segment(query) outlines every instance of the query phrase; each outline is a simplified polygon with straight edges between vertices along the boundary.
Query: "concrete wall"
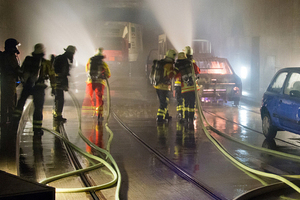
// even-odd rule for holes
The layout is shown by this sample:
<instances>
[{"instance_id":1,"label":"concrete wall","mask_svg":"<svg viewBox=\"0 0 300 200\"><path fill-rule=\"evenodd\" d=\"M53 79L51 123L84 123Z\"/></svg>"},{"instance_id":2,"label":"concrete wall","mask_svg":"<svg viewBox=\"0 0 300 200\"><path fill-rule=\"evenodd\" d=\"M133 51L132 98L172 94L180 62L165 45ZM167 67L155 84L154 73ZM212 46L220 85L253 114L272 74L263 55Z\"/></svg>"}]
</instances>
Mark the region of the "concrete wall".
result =
<instances>
[{"instance_id":1,"label":"concrete wall","mask_svg":"<svg viewBox=\"0 0 300 200\"><path fill-rule=\"evenodd\" d=\"M246 67L250 73L248 77L242 81L244 90L251 90L260 94L265 91L266 87L276 71L287 66L300 66L300 0L228 0L224 1L218 0L213 0L208 3L202 5L210 12L203 11L206 19L198 20L201 29L200 34L206 34L206 39L211 40L213 51L216 56L224 57L228 58L237 74L241 75L241 67ZM256 55L257 51L260 54Z\"/></svg>"},{"instance_id":2,"label":"concrete wall","mask_svg":"<svg viewBox=\"0 0 300 200\"><path fill-rule=\"evenodd\" d=\"M4 0L0 0L0 51L3 51L4 49L4 42L8 37L10 31L10 27L8 21L9 23L9 15L7 11L8 1Z\"/></svg>"}]
</instances>

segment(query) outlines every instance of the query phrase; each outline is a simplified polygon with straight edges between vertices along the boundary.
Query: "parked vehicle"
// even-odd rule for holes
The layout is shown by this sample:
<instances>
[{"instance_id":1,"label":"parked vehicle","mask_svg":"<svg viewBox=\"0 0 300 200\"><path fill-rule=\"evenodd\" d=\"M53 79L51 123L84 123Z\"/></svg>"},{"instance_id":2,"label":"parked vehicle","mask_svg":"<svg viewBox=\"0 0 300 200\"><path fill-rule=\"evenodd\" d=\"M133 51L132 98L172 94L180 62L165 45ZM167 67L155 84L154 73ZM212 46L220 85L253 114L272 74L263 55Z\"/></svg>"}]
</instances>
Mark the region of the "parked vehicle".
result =
<instances>
[{"instance_id":1,"label":"parked vehicle","mask_svg":"<svg viewBox=\"0 0 300 200\"><path fill-rule=\"evenodd\" d=\"M263 96L261 111L262 127L263 133L267 139L272 139L276 137L277 131L289 131L300 135L300 67L292 67L290 68L285 68L280 70L276 73L266 91Z\"/></svg>"},{"instance_id":2,"label":"parked vehicle","mask_svg":"<svg viewBox=\"0 0 300 200\"><path fill-rule=\"evenodd\" d=\"M157 60L158 58L158 51L157 49L153 49L151 50L150 50L149 54L148 54L145 66L145 73L148 78L149 76L152 68L153 62L153 60Z\"/></svg>"},{"instance_id":3,"label":"parked vehicle","mask_svg":"<svg viewBox=\"0 0 300 200\"><path fill-rule=\"evenodd\" d=\"M143 50L142 37L142 27L141 25L129 22L107 21L103 22L97 22L96 42L97 46L104 48L104 55L106 56L105 61L111 64L117 64L121 62L136 62L141 58Z\"/></svg>"},{"instance_id":4,"label":"parked vehicle","mask_svg":"<svg viewBox=\"0 0 300 200\"><path fill-rule=\"evenodd\" d=\"M201 98L201 102L222 102L233 101L236 106L238 105L242 94L242 83L241 79L237 76L226 58L212 57L205 57L199 56L198 58L195 54L194 59L201 71L199 75L198 84L201 85L203 90Z\"/></svg>"}]
</instances>

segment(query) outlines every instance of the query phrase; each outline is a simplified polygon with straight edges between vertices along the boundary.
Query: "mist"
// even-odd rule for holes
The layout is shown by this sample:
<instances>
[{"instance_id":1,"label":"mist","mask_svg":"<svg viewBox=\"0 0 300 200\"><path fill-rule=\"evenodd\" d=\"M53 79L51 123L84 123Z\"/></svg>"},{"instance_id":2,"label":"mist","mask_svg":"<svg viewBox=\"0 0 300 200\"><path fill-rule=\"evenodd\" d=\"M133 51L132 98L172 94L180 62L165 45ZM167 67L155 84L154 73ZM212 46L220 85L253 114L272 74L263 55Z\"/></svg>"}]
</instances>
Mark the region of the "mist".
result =
<instances>
[{"instance_id":1,"label":"mist","mask_svg":"<svg viewBox=\"0 0 300 200\"><path fill-rule=\"evenodd\" d=\"M147 0L147 3L163 30L174 47L179 53L186 46L191 46L194 32L193 25L192 0L178 0L174 1L164 0Z\"/></svg>"},{"instance_id":2,"label":"mist","mask_svg":"<svg viewBox=\"0 0 300 200\"><path fill-rule=\"evenodd\" d=\"M19 1L17 8L17 12L20 17L21 24L23 24L24 37L25 41L20 41L24 51L23 53L30 54L33 50L33 46L37 43L43 43L46 48L46 56L48 59L50 54L58 55L64 53L64 49L69 45L74 45L77 49L74 59L78 65L85 65L89 57L93 55L97 47L94 44L90 28L91 26L86 19L92 16L88 13L92 13L93 7L86 3L82 5L83 1L54 0L50 1L42 0L37 1L29 0L24 1ZM96 15L92 17L96 18Z\"/></svg>"}]
</instances>

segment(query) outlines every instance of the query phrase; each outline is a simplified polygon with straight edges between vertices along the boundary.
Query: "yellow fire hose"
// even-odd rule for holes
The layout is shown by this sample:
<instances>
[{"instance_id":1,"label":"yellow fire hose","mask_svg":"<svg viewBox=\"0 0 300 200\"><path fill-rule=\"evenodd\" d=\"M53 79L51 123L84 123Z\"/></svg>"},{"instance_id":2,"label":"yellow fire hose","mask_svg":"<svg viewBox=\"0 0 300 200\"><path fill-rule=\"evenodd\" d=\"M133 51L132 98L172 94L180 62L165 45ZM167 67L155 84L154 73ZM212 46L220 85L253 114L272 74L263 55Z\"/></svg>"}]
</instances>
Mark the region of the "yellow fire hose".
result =
<instances>
[{"instance_id":1,"label":"yellow fire hose","mask_svg":"<svg viewBox=\"0 0 300 200\"><path fill-rule=\"evenodd\" d=\"M59 179L89 171L105 166L109 169L114 179L105 184L90 187L76 188L56 188L56 192L62 193L83 192L98 190L106 188L111 187L117 183L115 195L115 199L117 200L119 199L119 195L121 183L121 174L116 162L109 152L110 148L110 144L113 138L113 133L108 126L108 122L110 115L111 104L110 99L110 92L109 83L106 78L107 88L107 98L108 112L107 121L105 125L107 131L110 135L107 146L107 151L99 147L86 138L82 133L81 124L81 111L80 106L74 94L69 91L71 97L77 111L79 123L78 128L78 133L81 137L89 146L102 153L106 154L106 159L110 161L112 165L105 160L98 157L85 152L75 145L68 140L59 133L55 131L44 128L43 129L53 134L57 137L62 140L76 151L84 156L90 160L95 160L100 163L96 164L92 161L91 162L93 165L84 169L77 170L48 178L39 183L45 184Z\"/></svg>"}]
</instances>

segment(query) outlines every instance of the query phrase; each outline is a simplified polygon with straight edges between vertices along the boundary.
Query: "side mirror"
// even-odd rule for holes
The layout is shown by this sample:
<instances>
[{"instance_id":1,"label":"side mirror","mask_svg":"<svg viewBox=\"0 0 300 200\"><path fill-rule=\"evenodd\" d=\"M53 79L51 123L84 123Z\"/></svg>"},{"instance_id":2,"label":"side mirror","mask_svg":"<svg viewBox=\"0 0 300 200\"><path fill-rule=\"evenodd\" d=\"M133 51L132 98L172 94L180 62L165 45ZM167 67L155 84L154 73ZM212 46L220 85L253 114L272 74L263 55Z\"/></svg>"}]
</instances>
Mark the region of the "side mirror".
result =
<instances>
[{"instance_id":1,"label":"side mirror","mask_svg":"<svg viewBox=\"0 0 300 200\"><path fill-rule=\"evenodd\" d=\"M300 91L296 90L292 90L291 89L290 94L291 97L295 97L300 98Z\"/></svg>"}]
</instances>

